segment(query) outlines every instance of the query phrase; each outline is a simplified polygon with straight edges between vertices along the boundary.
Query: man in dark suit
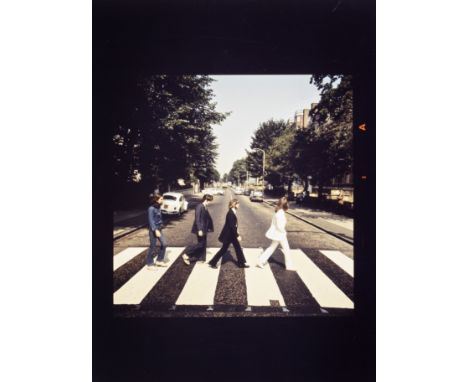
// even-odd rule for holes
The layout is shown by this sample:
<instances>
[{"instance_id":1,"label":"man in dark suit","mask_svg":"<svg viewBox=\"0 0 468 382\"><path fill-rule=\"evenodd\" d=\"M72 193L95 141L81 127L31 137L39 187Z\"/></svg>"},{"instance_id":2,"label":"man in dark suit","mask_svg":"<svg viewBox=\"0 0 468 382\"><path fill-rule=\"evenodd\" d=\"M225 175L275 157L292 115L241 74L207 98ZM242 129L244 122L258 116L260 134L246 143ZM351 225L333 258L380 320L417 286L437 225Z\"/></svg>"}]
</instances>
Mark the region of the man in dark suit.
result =
<instances>
[{"instance_id":1,"label":"man in dark suit","mask_svg":"<svg viewBox=\"0 0 468 382\"><path fill-rule=\"evenodd\" d=\"M234 246L236 253L239 268L247 268L250 266L246 264L246 260L239 242L241 238L237 231L238 225L237 217L236 215L239 204L238 199L232 199L229 204L229 209L227 213L226 218L225 224L223 228L219 237L219 241L223 243L223 245L213 258L208 262L208 265L213 268L217 268L216 264L221 257L225 254L230 244Z\"/></svg>"},{"instance_id":2,"label":"man in dark suit","mask_svg":"<svg viewBox=\"0 0 468 382\"><path fill-rule=\"evenodd\" d=\"M191 232L197 235L197 239L198 243L192 246L188 247L182 255L183 260L186 265L190 265L190 262L199 260L206 261L207 233L209 232L213 232L213 222L211 216L206 208L207 204L213 200L213 196L206 193L203 197L202 202L197 205L195 211L195 217Z\"/></svg>"}]
</instances>

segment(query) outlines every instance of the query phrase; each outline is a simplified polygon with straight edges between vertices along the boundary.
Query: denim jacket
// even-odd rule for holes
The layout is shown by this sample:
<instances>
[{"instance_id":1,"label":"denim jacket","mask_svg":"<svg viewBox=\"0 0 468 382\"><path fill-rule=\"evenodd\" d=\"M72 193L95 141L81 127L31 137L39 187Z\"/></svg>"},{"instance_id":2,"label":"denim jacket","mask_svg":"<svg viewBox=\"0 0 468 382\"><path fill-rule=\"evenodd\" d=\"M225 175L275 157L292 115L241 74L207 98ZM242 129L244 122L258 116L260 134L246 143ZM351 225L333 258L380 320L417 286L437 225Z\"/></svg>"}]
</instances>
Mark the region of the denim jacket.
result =
<instances>
[{"instance_id":1,"label":"denim jacket","mask_svg":"<svg viewBox=\"0 0 468 382\"><path fill-rule=\"evenodd\" d=\"M150 206L148 209L148 215L149 227L151 231L153 231L157 229L161 229L163 225L163 221L161 212L160 208L156 208L155 206Z\"/></svg>"}]
</instances>

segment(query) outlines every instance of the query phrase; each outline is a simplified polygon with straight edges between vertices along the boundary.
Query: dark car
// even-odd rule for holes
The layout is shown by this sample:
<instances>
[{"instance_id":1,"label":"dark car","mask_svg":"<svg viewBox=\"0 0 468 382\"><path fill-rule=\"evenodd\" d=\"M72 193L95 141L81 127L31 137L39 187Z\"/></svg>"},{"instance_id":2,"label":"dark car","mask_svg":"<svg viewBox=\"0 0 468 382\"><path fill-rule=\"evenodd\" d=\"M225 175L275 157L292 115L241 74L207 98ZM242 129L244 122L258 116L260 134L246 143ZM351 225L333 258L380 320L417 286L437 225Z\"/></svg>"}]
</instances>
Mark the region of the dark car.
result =
<instances>
[{"instance_id":1,"label":"dark car","mask_svg":"<svg viewBox=\"0 0 468 382\"><path fill-rule=\"evenodd\" d=\"M301 193L297 194L295 200L297 204L305 203L304 202L306 198L306 195L304 191L303 193Z\"/></svg>"}]
</instances>

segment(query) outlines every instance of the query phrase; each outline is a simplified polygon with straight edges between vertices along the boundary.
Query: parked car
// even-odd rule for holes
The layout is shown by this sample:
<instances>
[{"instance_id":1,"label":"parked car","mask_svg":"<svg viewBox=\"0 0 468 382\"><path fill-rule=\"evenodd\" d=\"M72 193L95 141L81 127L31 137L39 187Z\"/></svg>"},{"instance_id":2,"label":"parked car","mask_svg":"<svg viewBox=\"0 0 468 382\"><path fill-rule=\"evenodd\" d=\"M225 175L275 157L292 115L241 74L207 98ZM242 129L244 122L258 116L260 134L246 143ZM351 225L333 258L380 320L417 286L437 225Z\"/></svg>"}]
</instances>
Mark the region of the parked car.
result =
<instances>
[{"instance_id":1,"label":"parked car","mask_svg":"<svg viewBox=\"0 0 468 382\"><path fill-rule=\"evenodd\" d=\"M184 195L181 193L172 192L168 192L163 194L163 203L161 207L161 213L169 215L180 215L188 210L188 203L185 199Z\"/></svg>"},{"instance_id":2,"label":"parked car","mask_svg":"<svg viewBox=\"0 0 468 382\"><path fill-rule=\"evenodd\" d=\"M237 195L241 195L243 194L243 190L241 188L238 188L234 189L234 194Z\"/></svg>"},{"instance_id":3,"label":"parked car","mask_svg":"<svg viewBox=\"0 0 468 382\"><path fill-rule=\"evenodd\" d=\"M304 202L306 197L306 193L304 192L300 192L302 193L298 193L295 198L297 204L300 204Z\"/></svg>"},{"instance_id":4,"label":"parked car","mask_svg":"<svg viewBox=\"0 0 468 382\"><path fill-rule=\"evenodd\" d=\"M247 196L250 196L251 192L249 189L244 189L243 194Z\"/></svg>"},{"instance_id":5,"label":"parked car","mask_svg":"<svg viewBox=\"0 0 468 382\"><path fill-rule=\"evenodd\" d=\"M253 191L250 196L250 200L253 201L259 201L263 202L263 192L261 191Z\"/></svg>"}]
</instances>

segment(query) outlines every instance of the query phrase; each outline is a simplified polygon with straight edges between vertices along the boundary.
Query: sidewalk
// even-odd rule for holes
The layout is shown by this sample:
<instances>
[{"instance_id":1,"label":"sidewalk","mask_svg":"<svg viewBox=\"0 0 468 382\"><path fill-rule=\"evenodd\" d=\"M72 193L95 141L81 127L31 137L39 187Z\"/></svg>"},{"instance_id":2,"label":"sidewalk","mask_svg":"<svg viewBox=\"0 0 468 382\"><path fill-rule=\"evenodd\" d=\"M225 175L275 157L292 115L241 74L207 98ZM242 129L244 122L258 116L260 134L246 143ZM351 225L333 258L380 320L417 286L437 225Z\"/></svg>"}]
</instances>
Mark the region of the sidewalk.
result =
<instances>
[{"instance_id":1,"label":"sidewalk","mask_svg":"<svg viewBox=\"0 0 468 382\"><path fill-rule=\"evenodd\" d=\"M119 211L114 211L113 216L113 218L114 224L143 214L146 214L146 210L142 210L141 209L137 210Z\"/></svg>"},{"instance_id":2,"label":"sidewalk","mask_svg":"<svg viewBox=\"0 0 468 382\"><path fill-rule=\"evenodd\" d=\"M344 216L321 210L307 208L302 206L298 206L295 202L290 202L289 205L288 213L301 219L317 227L330 232L338 236L342 237L348 241L353 242L354 236L354 219ZM264 199L266 203L274 206L278 199L269 199Z\"/></svg>"}]
</instances>

